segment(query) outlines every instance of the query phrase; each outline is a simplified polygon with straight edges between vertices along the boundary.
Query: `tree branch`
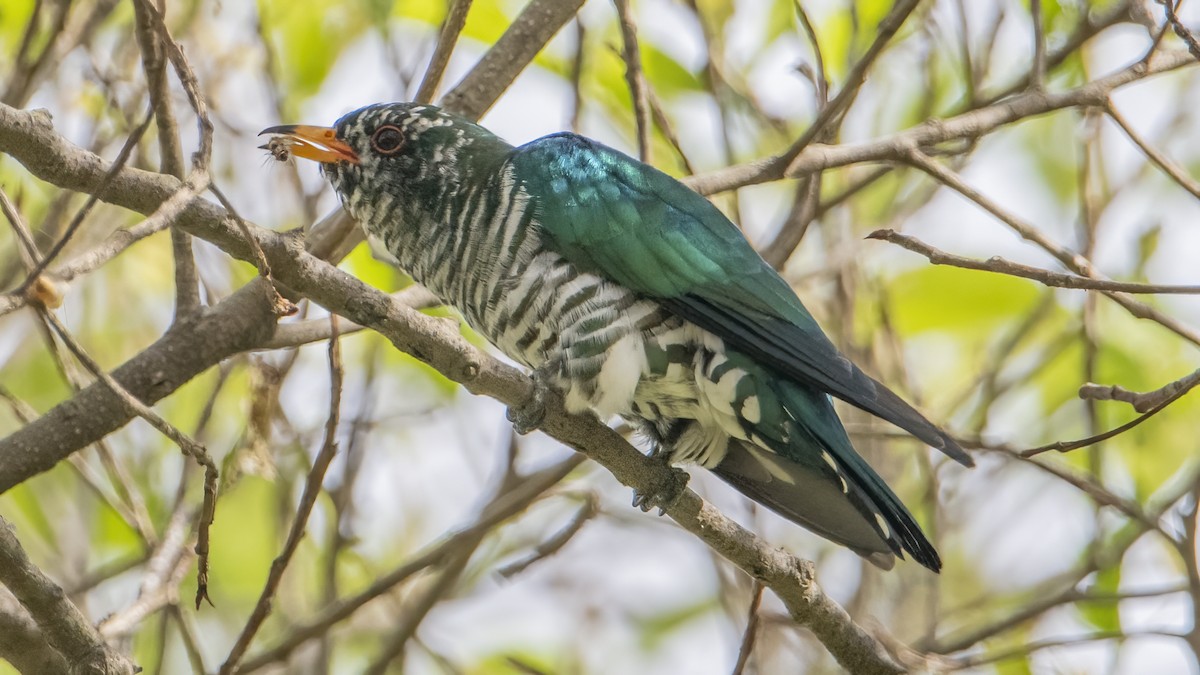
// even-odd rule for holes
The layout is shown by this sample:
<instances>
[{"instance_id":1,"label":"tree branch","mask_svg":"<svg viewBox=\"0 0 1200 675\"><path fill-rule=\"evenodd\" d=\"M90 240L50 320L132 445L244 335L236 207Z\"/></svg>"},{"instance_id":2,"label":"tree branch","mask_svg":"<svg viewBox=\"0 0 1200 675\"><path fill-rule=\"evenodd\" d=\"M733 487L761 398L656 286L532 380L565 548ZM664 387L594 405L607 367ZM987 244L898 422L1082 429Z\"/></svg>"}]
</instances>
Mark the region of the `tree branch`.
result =
<instances>
[{"instance_id":1,"label":"tree branch","mask_svg":"<svg viewBox=\"0 0 1200 675\"><path fill-rule=\"evenodd\" d=\"M37 568L28 558L16 537L14 527L0 517L0 580L13 594L30 614L49 642L64 658L68 667L65 672L71 675L131 675L138 670L122 655L109 648L92 625L65 595L62 589Z\"/></svg>"},{"instance_id":2,"label":"tree branch","mask_svg":"<svg viewBox=\"0 0 1200 675\"><path fill-rule=\"evenodd\" d=\"M807 146L788 166L779 161L787 155L769 157L684 179L684 183L701 194L707 195L779 179L799 177L820 170L864 162L903 160L904 149L926 147L957 140L977 138L997 128L1022 120L1063 109L1081 107L1105 107L1110 93L1123 86L1141 80L1150 75L1166 72L1196 63L1189 53L1180 50L1161 53L1149 63L1138 62L1125 69L1064 92L1027 91L984 107L944 119L932 119L904 131L877 140L833 146L819 145Z\"/></svg>"},{"instance_id":3,"label":"tree branch","mask_svg":"<svg viewBox=\"0 0 1200 675\"><path fill-rule=\"evenodd\" d=\"M480 119L549 41L573 17L583 4L583 0L532 0L480 61L442 100L441 107L471 119Z\"/></svg>"},{"instance_id":4,"label":"tree branch","mask_svg":"<svg viewBox=\"0 0 1200 675\"><path fill-rule=\"evenodd\" d=\"M1033 280L1049 287L1144 294L1200 294L1200 285L1167 285L1116 281L1057 272L1013 262L997 256L982 261L951 254L936 248L914 237L902 234L890 229L881 229L871 233L865 238L890 242L910 251L923 255L934 265L944 265L980 271L985 271Z\"/></svg>"}]
</instances>

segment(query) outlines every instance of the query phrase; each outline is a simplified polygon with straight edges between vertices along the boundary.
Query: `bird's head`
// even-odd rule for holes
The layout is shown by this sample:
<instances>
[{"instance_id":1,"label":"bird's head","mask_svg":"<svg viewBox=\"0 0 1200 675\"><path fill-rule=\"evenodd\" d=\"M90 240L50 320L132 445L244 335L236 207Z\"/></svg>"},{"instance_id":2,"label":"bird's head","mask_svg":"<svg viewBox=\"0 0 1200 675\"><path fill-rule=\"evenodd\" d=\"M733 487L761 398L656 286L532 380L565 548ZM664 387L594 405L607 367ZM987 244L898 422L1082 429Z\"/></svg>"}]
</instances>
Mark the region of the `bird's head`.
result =
<instances>
[{"instance_id":1,"label":"bird's head","mask_svg":"<svg viewBox=\"0 0 1200 675\"><path fill-rule=\"evenodd\" d=\"M276 158L285 159L290 156L317 161L347 207L358 217L385 193L405 201L428 199L456 188L475 167L511 147L480 126L430 105L411 103L386 103L367 106L342 116L332 127L285 125L265 129L260 134L273 134L276 138L265 146Z\"/></svg>"}]
</instances>

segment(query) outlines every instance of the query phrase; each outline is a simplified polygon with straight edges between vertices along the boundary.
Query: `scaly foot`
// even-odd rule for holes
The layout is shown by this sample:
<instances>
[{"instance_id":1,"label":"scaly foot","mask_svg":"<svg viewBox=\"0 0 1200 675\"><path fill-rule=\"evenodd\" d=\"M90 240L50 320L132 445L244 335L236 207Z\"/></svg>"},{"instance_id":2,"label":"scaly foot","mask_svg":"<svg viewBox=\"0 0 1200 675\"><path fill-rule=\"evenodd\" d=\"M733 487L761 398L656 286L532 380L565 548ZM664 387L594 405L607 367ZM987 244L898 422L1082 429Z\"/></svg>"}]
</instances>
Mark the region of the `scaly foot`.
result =
<instances>
[{"instance_id":1,"label":"scaly foot","mask_svg":"<svg viewBox=\"0 0 1200 675\"><path fill-rule=\"evenodd\" d=\"M650 454L650 459L654 460L670 470L671 474L669 479L646 492L635 490L632 505L647 513L656 506L659 510L659 516L665 515L666 509L673 505L682 495L688 483L690 476L685 470L670 465L667 453L656 447Z\"/></svg>"},{"instance_id":2,"label":"scaly foot","mask_svg":"<svg viewBox=\"0 0 1200 675\"><path fill-rule=\"evenodd\" d=\"M516 433L524 435L537 429L544 420L546 413L546 401L549 394L550 364L545 364L531 373L533 389L529 399L517 406L509 406L506 415L507 419L511 422Z\"/></svg>"}]
</instances>

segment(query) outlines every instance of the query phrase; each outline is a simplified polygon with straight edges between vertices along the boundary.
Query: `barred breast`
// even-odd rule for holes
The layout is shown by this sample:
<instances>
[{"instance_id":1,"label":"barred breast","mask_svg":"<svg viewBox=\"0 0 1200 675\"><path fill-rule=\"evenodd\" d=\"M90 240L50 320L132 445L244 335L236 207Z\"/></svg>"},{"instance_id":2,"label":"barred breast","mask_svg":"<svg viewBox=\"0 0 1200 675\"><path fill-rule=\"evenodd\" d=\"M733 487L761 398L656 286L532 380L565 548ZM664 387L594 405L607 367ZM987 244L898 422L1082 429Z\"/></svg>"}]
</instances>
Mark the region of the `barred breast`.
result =
<instances>
[{"instance_id":1,"label":"barred breast","mask_svg":"<svg viewBox=\"0 0 1200 675\"><path fill-rule=\"evenodd\" d=\"M546 370L552 384L564 393L566 409L576 413L591 410L604 420L620 415L640 426L654 441L670 451L673 461L715 466L724 457L730 437L746 438L726 402L713 397L712 370L723 348L720 339L666 311L661 305L599 275L584 271L547 247L536 219L536 206L513 176L512 166L506 166L490 180L462 187L457 194L439 195L440 208L404 210L385 200L376 204L374 213L358 215L374 245L385 249L399 266L461 313L468 324L510 358L530 368Z\"/></svg>"}]
</instances>

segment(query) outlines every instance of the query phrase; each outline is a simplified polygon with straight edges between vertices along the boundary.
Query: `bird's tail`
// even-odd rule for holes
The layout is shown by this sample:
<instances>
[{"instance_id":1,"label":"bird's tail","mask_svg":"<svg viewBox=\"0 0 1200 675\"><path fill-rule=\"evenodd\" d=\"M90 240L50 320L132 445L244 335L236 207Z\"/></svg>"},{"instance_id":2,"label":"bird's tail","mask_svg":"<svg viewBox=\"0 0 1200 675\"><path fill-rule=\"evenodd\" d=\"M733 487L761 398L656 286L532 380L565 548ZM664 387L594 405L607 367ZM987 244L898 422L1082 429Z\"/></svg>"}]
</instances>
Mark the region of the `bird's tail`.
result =
<instances>
[{"instance_id":1,"label":"bird's tail","mask_svg":"<svg viewBox=\"0 0 1200 675\"><path fill-rule=\"evenodd\" d=\"M750 441L731 441L726 456L712 471L742 493L783 516L832 541L845 545L877 566L889 570L905 550L918 562L936 573L941 567L940 557L907 509L880 477L853 448L827 396L785 380L767 377L754 383L772 388L771 396L759 396L754 423L740 416ZM765 402L779 410L761 409Z\"/></svg>"}]
</instances>

